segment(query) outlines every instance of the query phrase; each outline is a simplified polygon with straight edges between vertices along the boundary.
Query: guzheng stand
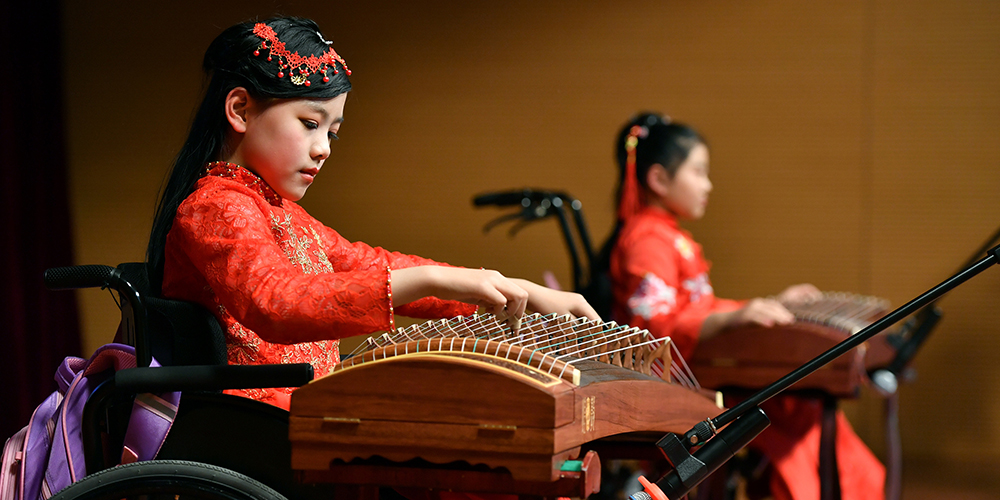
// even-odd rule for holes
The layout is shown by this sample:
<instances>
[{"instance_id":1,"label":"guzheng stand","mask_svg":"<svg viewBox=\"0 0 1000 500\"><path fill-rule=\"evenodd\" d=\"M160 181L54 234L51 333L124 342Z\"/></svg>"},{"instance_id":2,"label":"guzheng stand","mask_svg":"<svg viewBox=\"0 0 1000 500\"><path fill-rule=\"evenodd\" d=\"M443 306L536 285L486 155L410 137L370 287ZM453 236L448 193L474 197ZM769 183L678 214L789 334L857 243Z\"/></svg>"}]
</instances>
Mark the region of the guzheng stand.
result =
<instances>
[{"instance_id":1,"label":"guzheng stand","mask_svg":"<svg viewBox=\"0 0 1000 500\"><path fill-rule=\"evenodd\" d=\"M397 488L405 492L409 489L447 491L474 491L479 493L514 494L522 498L550 498L565 497L584 498L600 490L601 480L600 460L596 452L590 451L579 461L568 461L558 480L549 482L515 480L510 473L502 470L470 467L461 465L439 466L428 463L401 464L382 460L365 460L331 464L330 469L319 471L298 471L298 480L307 483L335 483L335 496L339 499L377 500L379 496L379 486Z\"/></svg>"},{"instance_id":2,"label":"guzheng stand","mask_svg":"<svg viewBox=\"0 0 1000 500\"><path fill-rule=\"evenodd\" d=\"M725 433L717 430L748 415L760 414L759 405L894 324L900 321L986 269L1000 261L1000 245L987 251L987 256L963 269L956 274L890 313L741 402L717 416L698 423L682 437L672 433L668 434L658 443L675 469L654 484L643 479L647 491L632 495L631 500L670 499L676 500L684 495L725 462L736 451L728 446L724 453L710 446L713 440ZM839 498L839 485L823 489L824 500ZM742 433L761 432L766 423L762 426L750 426ZM690 450L698 446L702 446L691 455ZM746 435L737 435L736 438L745 439Z\"/></svg>"}]
</instances>

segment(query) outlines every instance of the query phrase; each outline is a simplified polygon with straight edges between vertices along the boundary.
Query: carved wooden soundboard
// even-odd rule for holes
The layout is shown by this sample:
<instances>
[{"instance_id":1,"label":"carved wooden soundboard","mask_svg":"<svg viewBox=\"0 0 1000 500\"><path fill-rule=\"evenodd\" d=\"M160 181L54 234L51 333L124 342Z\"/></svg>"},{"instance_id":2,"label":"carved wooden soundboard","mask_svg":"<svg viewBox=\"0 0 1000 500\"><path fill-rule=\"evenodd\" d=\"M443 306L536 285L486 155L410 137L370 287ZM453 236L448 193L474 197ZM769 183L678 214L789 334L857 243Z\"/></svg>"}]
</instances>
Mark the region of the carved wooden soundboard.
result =
<instances>
[{"instance_id":1,"label":"carved wooden soundboard","mask_svg":"<svg viewBox=\"0 0 1000 500\"><path fill-rule=\"evenodd\" d=\"M510 478L528 493L539 494L538 485L561 480L566 462L580 457L581 446L600 439L634 439L638 434L653 442L667 432L685 432L698 422L721 412L715 401L703 393L659 378L650 358L671 363L666 343L650 339L647 332L594 322L579 322L570 329L580 333L567 343L565 334L531 333L532 324L552 323L553 316L525 322L518 335L468 336L448 328L449 334L426 334L437 327L424 326L424 339L387 342L355 357L330 374L299 389L292 396L290 426L293 468L304 472L306 479L324 478L324 472L338 466L381 457L394 463L418 460L431 464L462 463L461 467L509 471ZM529 334L550 340L518 345L518 340ZM571 342L577 351L565 348ZM614 338L613 342L594 340Z\"/></svg>"}]
</instances>

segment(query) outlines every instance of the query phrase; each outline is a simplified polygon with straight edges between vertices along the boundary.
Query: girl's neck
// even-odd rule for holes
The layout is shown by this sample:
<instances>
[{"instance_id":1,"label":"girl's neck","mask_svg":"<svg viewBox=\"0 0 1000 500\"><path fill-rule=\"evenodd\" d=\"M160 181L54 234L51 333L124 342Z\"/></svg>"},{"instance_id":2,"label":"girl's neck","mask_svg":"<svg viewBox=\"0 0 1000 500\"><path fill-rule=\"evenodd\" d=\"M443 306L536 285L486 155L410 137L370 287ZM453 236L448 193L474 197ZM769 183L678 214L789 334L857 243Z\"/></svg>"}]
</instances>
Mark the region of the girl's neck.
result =
<instances>
[{"instance_id":1,"label":"girl's neck","mask_svg":"<svg viewBox=\"0 0 1000 500\"><path fill-rule=\"evenodd\" d=\"M678 215L668 208L661 198L652 193L647 190L645 193L645 206L655 208L668 214L674 218L679 219Z\"/></svg>"}]
</instances>

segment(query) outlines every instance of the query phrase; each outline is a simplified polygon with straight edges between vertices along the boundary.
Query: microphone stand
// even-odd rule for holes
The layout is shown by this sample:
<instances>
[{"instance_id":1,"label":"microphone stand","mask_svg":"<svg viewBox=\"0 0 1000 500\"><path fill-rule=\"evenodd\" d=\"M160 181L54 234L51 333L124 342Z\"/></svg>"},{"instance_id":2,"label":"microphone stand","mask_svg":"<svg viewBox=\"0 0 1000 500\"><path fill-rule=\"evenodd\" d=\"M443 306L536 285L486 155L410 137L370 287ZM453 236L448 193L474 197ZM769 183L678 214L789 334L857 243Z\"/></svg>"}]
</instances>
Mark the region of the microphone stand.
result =
<instances>
[{"instance_id":1,"label":"microphone stand","mask_svg":"<svg viewBox=\"0 0 1000 500\"><path fill-rule=\"evenodd\" d=\"M698 423L682 437L670 432L657 443L675 469L653 484L641 477L645 491L631 495L629 500L675 500L685 495L767 427L769 423L759 405L892 325L934 301L947 292L1000 261L1000 245L987 251L987 256L965 268L946 280L866 327L718 416ZM689 450L700 445L704 445L692 454ZM720 432L718 429L731 424ZM721 438L721 442L712 443Z\"/></svg>"},{"instance_id":2,"label":"microphone stand","mask_svg":"<svg viewBox=\"0 0 1000 500\"><path fill-rule=\"evenodd\" d=\"M905 379L905 371L909 364L914 358L942 316L942 312L936 305L937 299L929 303L916 313L913 325L907 333L891 335L889 339L896 349L896 354L888 365L871 373L871 378L876 387L889 396L897 390L899 377L902 373ZM977 261L981 255L995 245L1000 239L1000 228L981 247L976 250L960 269L968 267Z\"/></svg>"},{"instance_id":3,"label":"microphone stand","mask_svg":"<svg viewBox=\"0 0 1000 500\"><path fill-rule=\"evenodd\" d=\"M942 317L942 311L934 300L916 312L899 333L888 335L886 339L895 350L896 354L888 365L876 369L868 374L873 385L885 398L884 404L886 452L886 500L897 500L901 497L902 451L898 417L899 413L899 397L897 393L900 380L911 380L916 374L908 367ZM976 262L979 257L1000 240L1000 228L984 244L979 247L959 269L965 268Z\"/></svg>"}]
</instances>

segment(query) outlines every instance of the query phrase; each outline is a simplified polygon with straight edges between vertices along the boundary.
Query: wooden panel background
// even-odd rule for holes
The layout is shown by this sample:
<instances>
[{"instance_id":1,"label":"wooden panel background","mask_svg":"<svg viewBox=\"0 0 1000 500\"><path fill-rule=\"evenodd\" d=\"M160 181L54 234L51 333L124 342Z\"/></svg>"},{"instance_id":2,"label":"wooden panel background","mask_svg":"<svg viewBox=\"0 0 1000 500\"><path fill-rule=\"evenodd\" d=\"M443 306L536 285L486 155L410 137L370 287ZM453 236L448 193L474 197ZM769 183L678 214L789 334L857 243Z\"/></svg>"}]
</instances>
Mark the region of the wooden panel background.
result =
<instances>
[{"instance_id":1,"label":"wooden panel background","mask_svg":"<svg viewBox=\"0 0 1000 500\"><path fill-rule=\"evenodd\" d=\"M276 11L316 18L355 72L340 142L303 203L311 213L352 239L467 266L486 266L538 281L546 269L569 283L568 258L553 221L534 224L510 240L501 230L484 236L480 227L500 211L472 208L470 198L482 191L529 186L565 190L582 200L594 238L603 240L612 222L613 135L628 116L640 110L659 110L698 127L710 141L715 189L706 218L689 226L714 262L713 277L719 295L737 298L771 294L790 283L810 281L822 288L880 295L900 304L949 275L996 227L1000 117L1000 6L995 2L899 2L876 0L821 3L780 0L749 2L481 2L309 1L174 2L139 7L135 2L67 0L65 16L69 145L77 256L80 263L115 263L142 259L157 190L184 137L201 86L200 63L204 48L221 29L243 19ZM903 439L907 458L1000 466L1000 383L997 297L1000 292L1000 272L993 270L965 285L941 302L947 316L918 360L919 381L903 389ZM109 341L116 324L114 305L103 293L81 292L87 350ZM881 453L880 402L869 396L846 407L860 434Z\"/></svg>"}]
</instances>

